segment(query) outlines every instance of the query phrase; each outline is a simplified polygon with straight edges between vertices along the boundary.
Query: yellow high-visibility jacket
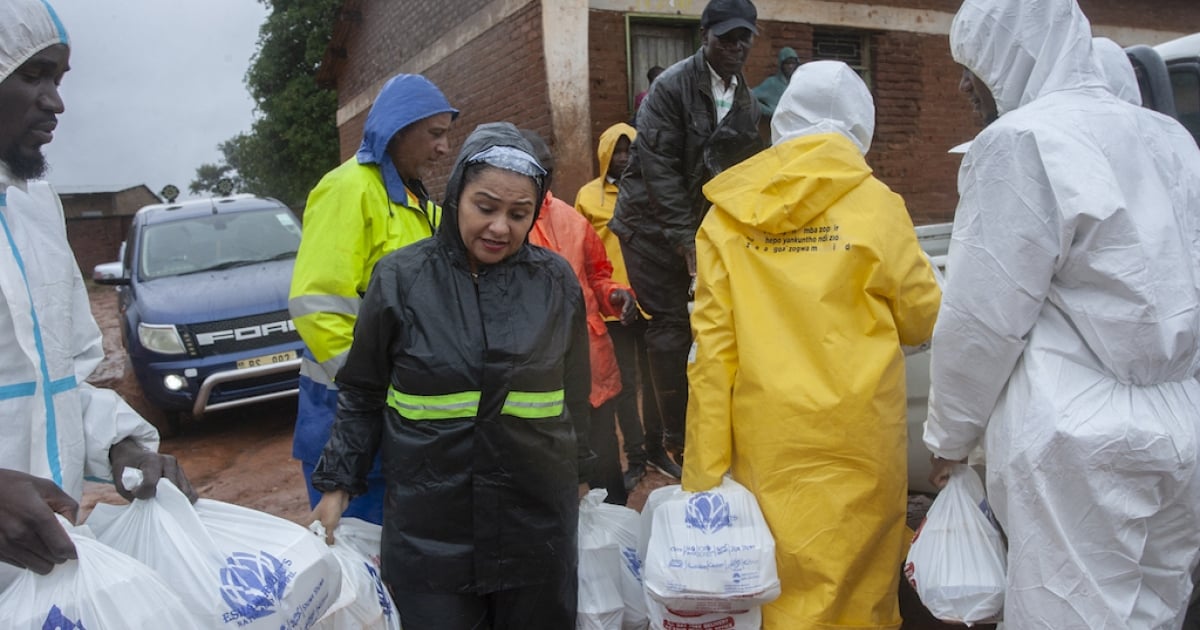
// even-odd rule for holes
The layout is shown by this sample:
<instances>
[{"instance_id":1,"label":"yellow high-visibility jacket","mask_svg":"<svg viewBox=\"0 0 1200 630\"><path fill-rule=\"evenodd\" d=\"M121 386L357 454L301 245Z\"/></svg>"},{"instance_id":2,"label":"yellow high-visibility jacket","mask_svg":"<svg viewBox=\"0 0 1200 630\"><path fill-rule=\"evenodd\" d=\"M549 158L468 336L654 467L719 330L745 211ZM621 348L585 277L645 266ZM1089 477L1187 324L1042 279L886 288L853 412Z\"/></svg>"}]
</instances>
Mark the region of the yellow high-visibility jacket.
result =
<instances>
[{"instance_id":1,"label":"yellow high-visibility jacket","mask_svg":"<svg viewBox=\"0 0 1200 630\"><path fill-rule=\"evenodd\" d=\"M898 573L906 546L906 393L902 344L919 345L931 336L941 295L928 259L924 256L902 199L874 177L855 144L838 133L797 137L760 153L711 180L703 189L713 205L696 235L698 277L692 321L695 344L688 368L689 396L682 488L691 492L712 489L727 471L755 494L776 540L782 595L763 609L765 629L899 628Z\"/></svg>"},{"instance_id":2,"label":"yellow high-visibility jacket","mask_svg":"<svg viewBox=\"0 0 1200 630\"><path fill-rule=\"evenodd\" d=\"M441 209L430 200L421 207L411 192L406 206L390 201L377 164L361 164L353 157L326 174L310 194L303 218L303 237L295 265L289 296L289 310L297 329L316 362L304 361L301 372L318 383L331 384L349 349L361 298L365 292L374 266L387 253L432 235L441 218Z\"/></svg>"}]
</instances>

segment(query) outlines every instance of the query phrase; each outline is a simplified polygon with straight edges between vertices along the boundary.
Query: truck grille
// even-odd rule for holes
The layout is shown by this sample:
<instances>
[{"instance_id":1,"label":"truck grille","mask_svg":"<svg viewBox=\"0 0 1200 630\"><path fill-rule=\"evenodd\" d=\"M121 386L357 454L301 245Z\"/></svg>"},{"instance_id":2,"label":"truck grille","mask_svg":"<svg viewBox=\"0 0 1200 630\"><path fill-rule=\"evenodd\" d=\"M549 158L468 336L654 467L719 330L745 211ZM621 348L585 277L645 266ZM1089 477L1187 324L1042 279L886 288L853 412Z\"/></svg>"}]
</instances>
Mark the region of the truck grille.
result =
<instances>
[{"instance_id":1,"label":"truck grille","mask_svg":"<svg viewBox=\"0 0 1200 630\"><path fill-rule=\"evenodd\" d=\"M300 340L299 334L293 329L287 309L275 312L227 320L178 326L189 356L194 357L206 357L266 347L288 342Z\"/></svg>"}]
</instances>

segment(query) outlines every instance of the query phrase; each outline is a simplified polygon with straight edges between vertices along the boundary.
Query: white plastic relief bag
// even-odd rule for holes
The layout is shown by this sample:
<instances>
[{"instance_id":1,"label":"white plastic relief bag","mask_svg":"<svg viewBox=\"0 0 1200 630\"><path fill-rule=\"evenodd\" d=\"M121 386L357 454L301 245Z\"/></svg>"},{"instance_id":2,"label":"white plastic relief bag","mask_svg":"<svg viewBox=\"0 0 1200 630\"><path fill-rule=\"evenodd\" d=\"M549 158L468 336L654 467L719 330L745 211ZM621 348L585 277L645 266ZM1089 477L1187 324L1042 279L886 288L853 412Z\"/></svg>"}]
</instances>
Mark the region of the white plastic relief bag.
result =
<instances>
[{"instance_id":1,"label":"white plastic relief bag","mask_svg":"<svg viewBox=\"0 0 1200 630\"><path fill-rule=\"evenodd\" d=\"M640 515L628 507L603 503L608 493L601 488L589 492L581 501L579 512L578 542L579 550L579 592L577 630L643 630L647 627L648 619L641 573L641 561L638 555L640 528Z\"/></svg>"},{"instance_id":2,"label":"white plastic relief bag","mask_svg":"<svg viewBox=\"0 0 1200 630\"><path fill-rule=\"evenodd\" d=\"M75 545L78 558L56 566L45 576L24 569L0 596L0 617L6 630L101 630L110 629L133 630L159 630L165 627L182 630L201 630L207 627L195 619L181 600L156 572L142 563L92 538L86 526L72 527L66 519L58 517Z\"/></svg>"},{"instance_id":3,"label":"white plastic relief bag","mask_svg":"<svg viewBox=\"0 0 1200 630\"><path fill-rule=\"evenodd\" d=\"M746 609L768 603L779 597L780 587L775 561L775 542L752 492L726 476L720 486L710 491L693 493L684 491L678 486L669 486L655 490L648 502L650 514L643 508L643 523L648 517L651 523L643 571L646 593L672 610L691 612L725 612Z\"/></svg>"},{"instance_id":4,"label":"white plastic relief bag","mask_svg":"<svg viewBox=\"0 0 1200 630\"><path fill-rule=\"evenodd\" d=\"M646 599L650 615L650 630L760 630L762 626L761 606L753 606L747 609L722 612L693 612L672 610L647 595Z\"/></svg>"},{"instance_id":5,"label":"white plastic relief bag","mask_svg":"<svg viewBox=\"0 0 1200 630\"><path fill-rule=\"evenodd\" d=\"M342 518L334 534L335 543L330 548L341 569L341 589L337 598L318 621L313 630L401 630L399 615L392 599L380 577L380 563L382 526L354 518ZM309 527L323 542L326 533L320 523L316 522Z\"/></svg>"},{"instance_id":6,"label":"white plastic relief bag","mask_svg":"<svg viewBox=\"0 0 1200 630\"><path fill-rule=\"evenodd\" d=\"M337 597L340 588L341 570L325 543L305 528L270 514L203 498L193 506L174 485L164 479L158 482L156 498L135 501L127 506L97 505L87 521L101 541L142 561L162 575L208 628L259 630L310 630Z\"/></svg>"},{"instance_id":7,"label":"white plastic relief bag","mask_svg":"<svg viewBox=\"0 0 1200 630\"><path fill-rule=\"evenodd\" d=\"M960 464L953 468L948 482L932 503L923 522L916 532L904 568L906 576L923 603L933 616L944 621L960 622L969 625L981 622L997 621L1003 609L1006 580L1006 554L1002 535L991 514L980 478L969 466Z\"/></svg>"}]
</instances>

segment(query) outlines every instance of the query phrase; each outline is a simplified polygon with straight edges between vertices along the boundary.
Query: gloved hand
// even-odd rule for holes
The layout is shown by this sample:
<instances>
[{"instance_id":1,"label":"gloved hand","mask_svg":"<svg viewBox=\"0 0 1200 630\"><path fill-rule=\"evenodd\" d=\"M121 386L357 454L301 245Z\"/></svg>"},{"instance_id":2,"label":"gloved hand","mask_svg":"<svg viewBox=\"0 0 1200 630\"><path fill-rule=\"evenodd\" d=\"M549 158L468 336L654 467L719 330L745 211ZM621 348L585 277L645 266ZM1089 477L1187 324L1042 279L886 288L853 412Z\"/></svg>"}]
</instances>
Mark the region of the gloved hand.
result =
<instances>
[{"instance_id":1,"label":"gloved hand","mask_svg":"<svg viewBox=\"0 0 1200 630\"><path fill-rule=\"evenodd\" d=\"M115 487L118 493L127 500L151 498L155 496L158 479L165 477L175 485L194 503L199 497L190 484L174 456L147 450L131 438L126 438L110 448L109 455ZM143 477L142 483L134 488L128 489L123 485L122 474L125 468L133 468L141 470Z\"/></svg>"},{"instance_id":2,"label":"gloved hand","mask_svg":"<svg viewBox=\"0 0 1200 630\"><path fill-rule=\"evenodd\" d=\"M55 516L55 512L75 523L79 504L52 481L13 470L0 469L0 561L44 575L50 572L55 565L77 558L75 546Z\"/></svg>"},{"instance_id":3,"label":"gloved hand","mask_svg":"<svg viewBox=\"0 0 1200 630\"><path fill-rule=\"evenodd\" d=\"M638 313L636 300L631 291L623 289L615 289L610 293L609 298L610 304L620 309L619 319L623 325L628 325L636 321Z\"/></svg>"}]
</instances>

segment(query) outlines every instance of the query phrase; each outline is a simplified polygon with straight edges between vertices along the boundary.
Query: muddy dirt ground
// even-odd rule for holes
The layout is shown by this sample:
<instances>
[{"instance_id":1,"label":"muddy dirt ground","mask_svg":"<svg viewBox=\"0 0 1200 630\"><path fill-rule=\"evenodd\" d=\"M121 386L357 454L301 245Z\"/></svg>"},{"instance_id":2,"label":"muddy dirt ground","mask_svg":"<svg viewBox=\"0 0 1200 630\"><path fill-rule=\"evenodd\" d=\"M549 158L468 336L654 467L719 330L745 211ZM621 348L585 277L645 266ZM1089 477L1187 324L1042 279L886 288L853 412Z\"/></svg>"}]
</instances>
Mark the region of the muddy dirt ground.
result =
<instances>
[{"instance_id":1,"label":"muddy dirt ground","mask_svg":"<svg viewBox=\"0 0 1200 630\"><path fill-rule=\"evenodd\" d=\"M144 401L121 344L116 294L114 288L96 285L90 288L92 310L104 334L105 360L88 381L96 385L116 389L137 410L158 426L165 435L160 450L177 457L192 484L201 496L261 510L301 524L307 524L308 502L298 462L291 457L291 439L296 407L294 399L272 402L206 415L202 420L185 423L179 433L170 436L164 417ZM901 611L906 621L902 630L928 630L957 627L938 623L929 616L906 583L901 581ZM88 482L80 515L85 516L97 502L120 504L125 501L109 486ZM649 492L675 481L651 470L629 498L629 506L640 511ZM909 521L915 527L930 502L926 498L915 494L910 500Z\"/></svg>"}]
</instances>

